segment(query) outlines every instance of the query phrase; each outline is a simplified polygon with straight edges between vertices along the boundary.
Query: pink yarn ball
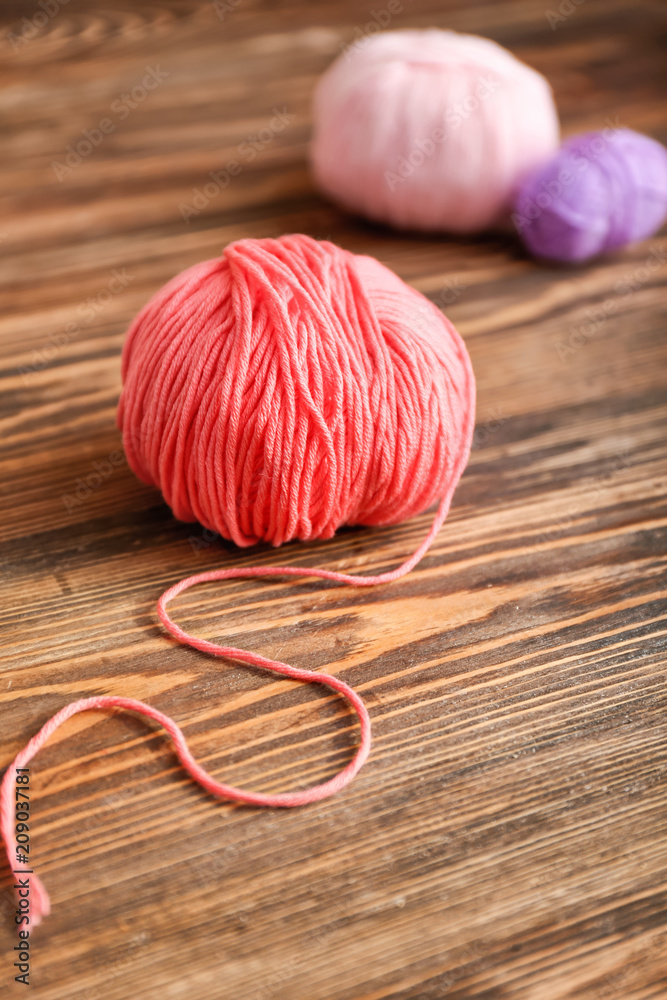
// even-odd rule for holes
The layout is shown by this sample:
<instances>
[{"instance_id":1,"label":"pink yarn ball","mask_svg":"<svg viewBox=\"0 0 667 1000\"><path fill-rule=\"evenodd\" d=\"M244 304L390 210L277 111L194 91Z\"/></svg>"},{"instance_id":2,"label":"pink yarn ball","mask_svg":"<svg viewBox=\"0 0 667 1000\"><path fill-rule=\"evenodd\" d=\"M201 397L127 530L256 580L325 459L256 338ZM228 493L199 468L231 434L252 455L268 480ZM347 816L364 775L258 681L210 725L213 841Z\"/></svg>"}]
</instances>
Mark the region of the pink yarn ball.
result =
<instances>
[{"instance_id":1,"label":"pink yarn ball","mask_svg":"<svg viewBox=\"0 0 667 1000\"><path fill-rule=\"evenodd\" d=\"M330 538L342 524L382 525L400 522L443 498L444 512L468 458L474 421L475 383L467 351L455 328L432 303L377 261L300 234L276 239L245 239L229 245L222 256L187 269L159 291L134 320L125 343L122 364L124 386L117 415L129 464L142 480L158 486L178 519L199 522L243 547L263 540L279 545L291 539Z\"/></svg>"},{"instance_id":2,"label":"pink yarn ball","mask_svg":"<svg viewBox=\"0 0 667 1000\"><path fill-rule=\"evenodd\" d=\"M558 148L559 124L551 90L545 78L495 43L485 38L432 29L382 32L348 47L325 73L316 87L314 102L314 134L311 153L315 177L322 190L349 209L396 227L468 233L478 231L500 220L509 210L516 190L526 174L547 159Z\"/></svg>"}]
</instances>

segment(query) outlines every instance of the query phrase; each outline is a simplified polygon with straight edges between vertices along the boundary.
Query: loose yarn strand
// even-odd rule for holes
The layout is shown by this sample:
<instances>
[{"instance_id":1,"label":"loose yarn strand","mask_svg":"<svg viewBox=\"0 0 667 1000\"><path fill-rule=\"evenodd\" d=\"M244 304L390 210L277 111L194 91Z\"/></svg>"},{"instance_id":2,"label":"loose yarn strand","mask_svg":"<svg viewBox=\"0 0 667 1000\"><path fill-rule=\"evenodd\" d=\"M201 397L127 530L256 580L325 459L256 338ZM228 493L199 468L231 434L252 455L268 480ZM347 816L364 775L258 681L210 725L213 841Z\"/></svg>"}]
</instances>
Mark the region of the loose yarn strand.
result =
<instances>
[{"instance_id":1,"label":"loose yarn strand","mask_svg":"<svg viewBox=\"0 0 667 1000\"><path fill-rule=\"evenodd\" d=\"M393 581L407 574L421 559L432 543L448 512L455 482L441 502L429 532L415 552L396 569L377 575L357 576L316 568L290 566L233 568L205 572L185 578L164 592L157 603L158 614L164 626L178 641L217 657L228 657L257 666L298 681L321 684L335 691L348 701L358 717L360 728L360 743L352 760L331 779L301 791L270 795L248 791L217 781L193 757L182 730L172 718L142 701L118 696L98 696L78 700L67 705L48 720L37 733L16 756L5 772L0 789L0 828L10 869L20 880L25 873L29 882L30 924L36 927L50 912L50 899L44 885L32 869L16 867L19 850L15 830L15 770L25 767L60 726L74 715L85 711L118 709L136 713L159 723L171 738L179 761L190 777L213 796L260 807L297 807L323 800L341 790L353 779L368 757L371 744L371 723L365 704L355 690L337 677L315 671L300 669L240 648L223 646L187 633L171 618L166 609L170 601L189 588L201 583L242 578L256 578L277 576L316 577L352 586L372 586Z\"/></svg>"}]
</instances>

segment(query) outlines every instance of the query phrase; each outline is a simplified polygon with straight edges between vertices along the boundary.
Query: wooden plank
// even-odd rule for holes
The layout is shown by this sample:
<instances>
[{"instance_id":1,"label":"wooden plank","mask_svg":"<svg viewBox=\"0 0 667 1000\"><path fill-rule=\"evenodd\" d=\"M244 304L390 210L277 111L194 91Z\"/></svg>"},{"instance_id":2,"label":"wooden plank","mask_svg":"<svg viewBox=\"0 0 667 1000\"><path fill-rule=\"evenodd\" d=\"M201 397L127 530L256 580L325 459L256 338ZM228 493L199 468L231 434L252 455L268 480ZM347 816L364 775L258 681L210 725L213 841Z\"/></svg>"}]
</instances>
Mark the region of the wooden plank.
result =
<instances>
[{"instance_id":1,"label":"wooden plank","mask_svg":"<svg viewBox=\"0 0 667 1000\"><path fill-rule=\"evenodd\" d=\"M528 261L508 231L457 239L398 235L343 214L317 193L308 174L309 100L317 76L373 15L363 3L231 2L225 8L184 0L106 5L71 0L28 40L21 34L40 8L25 1L2 10L0 291L1 463L0 693L3 765L64 703L93 694L119 694L149 701L181 723L197 757L220 779L268 792L326 779L350 757L358 732L343 704L325 694L175 645L158 625L154 602L167 585L192 572L220 566L293 563L370 573L397 565L427 532L429 513L389 530L344 529L330 542L243 551L174 520L156 492L138 482L118 454L119 355L128 321L154 290L183 267L218 254L231 239L301 231L377 257L441 305L466 339L478 380L478 420L472 456L446 524L428 555L409 577L389 586L361 592L316 581L240 580L191 592L178 601L178 618L198 633L342 676L366 697L375 729L372 756L350 789L308 809L277 813L215 802L184 777L163 734L133 716L82 714L57 733L32 766L32 843L55 910L31 938L33 987L42 1000L123 1000L127 997L269 1000L652 1000L667 997L667 849L665 845L665 556L666 548L665 235L575 270ZM549 75L567 133L617 122L667 140L664 94L664 9L647 2L585 0L551 30L547 6L530 0L501 4L406 0L391 27L438 25L491 36ZM187 224L180 209L271 119L276 107L290 120ZM13 899L5 867L0 898L3 991L12 993ZM62 171L52 165L106 116L115 127L80 163ZM162 80L131 108L124 97L152 70ZM114 271L123 288L106 295Z\"/></svg>"}]
</instances>

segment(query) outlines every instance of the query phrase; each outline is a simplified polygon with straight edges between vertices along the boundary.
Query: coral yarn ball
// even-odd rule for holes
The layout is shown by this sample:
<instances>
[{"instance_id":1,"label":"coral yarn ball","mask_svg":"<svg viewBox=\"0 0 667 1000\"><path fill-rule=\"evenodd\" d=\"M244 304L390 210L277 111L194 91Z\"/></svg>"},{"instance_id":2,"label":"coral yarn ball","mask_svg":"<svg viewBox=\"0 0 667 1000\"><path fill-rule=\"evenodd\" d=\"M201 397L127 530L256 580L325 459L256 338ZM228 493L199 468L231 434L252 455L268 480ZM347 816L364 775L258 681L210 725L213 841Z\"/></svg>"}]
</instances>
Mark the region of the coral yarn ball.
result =
<instances>
[{"instance_id":1,"label":"coral yarn ball","mask_svg":"<svg viewBox=\"0 0 667 1000\"><path fill-rule=\"evenodd\" d=\"M480 37L432 29L385 32L355 43L345 50L319 80L314 97L314 135L310 152L315 177L322 190L348 209L399 228L470 233L486 228L507 216L518 186L527 173L550 156L558 146L559 124L551 90L545 78L494 42Z\"/></svg>"},{"instance_id":2,"label":"coral yarn ball","mask_svg":"<svg viewBox=\"0 0 667 1000\"><path fill-rule=\"evenodd\" d=\"M630 129L608 129L578 135L566 141L555 156L525 179L517 198L513 221L525 245L536 256L561 261L581 261L649 237L658 230L667 217L667 149L657 141Z\"/></svg>"},{"instance_id":3,"label":"coral yarn ball","mask_svg":"<svg viewBox=\"0 0 667 1000\"><path fill-rule=\"evenodd\" d=\"M161 289L136 317L128 333L122 357L123 390L117 415L129 464L141 480L159 487L177 519L198 522L241 546L331 537L342 524L387 525L410 518L453 490L465 466L470 449L474 418L475 384L468 353L455 328L432 303L377 261L300 234L276 239L244 239L229 245L221 257L190 267Z\"/></svg>"}]
</instances>

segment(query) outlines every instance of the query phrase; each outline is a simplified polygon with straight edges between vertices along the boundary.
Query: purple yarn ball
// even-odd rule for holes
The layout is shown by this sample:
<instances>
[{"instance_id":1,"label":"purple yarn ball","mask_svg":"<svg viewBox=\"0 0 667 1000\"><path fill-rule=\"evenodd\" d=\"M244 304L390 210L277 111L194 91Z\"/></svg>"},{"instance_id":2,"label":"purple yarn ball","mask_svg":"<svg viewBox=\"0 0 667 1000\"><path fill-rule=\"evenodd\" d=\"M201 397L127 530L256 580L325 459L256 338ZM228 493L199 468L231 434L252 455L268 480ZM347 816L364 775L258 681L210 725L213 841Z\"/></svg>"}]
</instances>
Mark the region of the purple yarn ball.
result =
<instances>
[{"instance_id":1,"label":"purple yarn ball","mask_svg":"<svg viewBox=\"0 0 667 1000\"><path fill-rule=\"evenodd\" d=\"M527 248L536 256L561 261L580 261L646 238L658 230L667 216L667 149L655 140L628 129L610 129L578 135L566 141L555 156L524 180L515 202L514 223Z\"/></svg>"}]
</instances>

